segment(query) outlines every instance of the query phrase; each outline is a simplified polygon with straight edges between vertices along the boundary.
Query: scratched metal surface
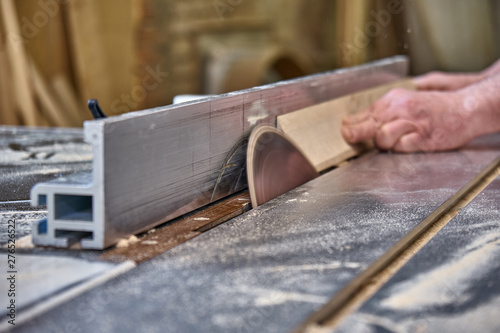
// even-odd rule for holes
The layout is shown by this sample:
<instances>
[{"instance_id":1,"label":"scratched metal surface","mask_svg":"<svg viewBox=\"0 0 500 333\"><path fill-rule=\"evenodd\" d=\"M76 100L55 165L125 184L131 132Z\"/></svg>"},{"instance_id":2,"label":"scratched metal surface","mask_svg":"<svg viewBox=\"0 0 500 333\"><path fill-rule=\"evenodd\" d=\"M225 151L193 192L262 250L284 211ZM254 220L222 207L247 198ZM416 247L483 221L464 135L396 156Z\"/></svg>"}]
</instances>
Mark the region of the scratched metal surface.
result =
<instances>
[{"instance_id":1,"label":"scratched metal surface","mask_svg":"<svg viewBox=\"0 0 500 333\"><path fill-rule=\"evenodd\" d=\"M252 127L259 123L274 123L276 116L366 88L393 81L407 75L408 63L406 57L396 57L354 68L339 70L218 96L189 103L158 108L85 123L86 138L94 144L94 168L95 200L102 203L103 209L94 211L97 225L103 219L105 226L104 246L109 246L118 239L148 228L246 188L245 162L247 138Z\"/></svg>"},{"instance_id":2,"label":"scratched metal surface","mask_svg":"<svg viewBox=\"0 0 500 333\"><path fill-rule=\"evenodd\" d=\"M286 332L296 327L371 263L496 158L498 154L498 135L459 152L407 155L381 153L368 155L330 172L194 239L81 296L21 327L19 331L56 330L62 327L76 327L82 332L107 331L134 332L138 330L152 332Z\"/></svg>"},{"instance_id":3,"label":"scratched metal surface","mask_svg":"<svg viewBox=\"0 0 500 333\"><path fill-rule=\"evenodd\" d=\"M337 331L342 332L500 332L500 178L497 178L445 227L381 289L362 307L343 322Z\"/></svg>"}]
</instances>

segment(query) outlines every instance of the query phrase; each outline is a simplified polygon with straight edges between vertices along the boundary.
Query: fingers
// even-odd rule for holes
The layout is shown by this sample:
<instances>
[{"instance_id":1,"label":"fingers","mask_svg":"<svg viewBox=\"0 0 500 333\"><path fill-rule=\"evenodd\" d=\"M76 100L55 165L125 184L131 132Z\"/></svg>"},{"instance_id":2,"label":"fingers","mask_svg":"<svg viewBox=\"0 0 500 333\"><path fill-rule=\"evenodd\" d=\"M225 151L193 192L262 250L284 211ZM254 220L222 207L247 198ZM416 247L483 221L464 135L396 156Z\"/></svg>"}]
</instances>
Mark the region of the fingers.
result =
<instances>
[{"instance_id":1,"label":"fingers","mask_svg":"<svg viewBox=\"0 0 500 333\"><path fill-rule=\"evenodd\" d=\"M343 117L342 120L342 124L345 125L354 125L368 120L368 119L371 115L371 113L368 109L364 111L354 115L348 115Z\"/></svg>"},{"instance_id":2,"label":"fingers","mask_svg":"<svg viewBox=\"0 0 500 333\"><path fill-rule=\"evenodd\" d=\"M359 113L354 115L350 115L343 117L342 122L343 125L352 125L361 123L366 121L370 118L375 118L376 121L387 121L390 119L385 119L385 112L388 108L388 101L383 97L369 106L369 107Z\"/></svg>"},{"instance_id":3,"label":"fingers","mask_svg":"<svg viewBox=\"0 0 500 333\"><path fill-rule=\"evenodd\" d=\"M425 147L424 149L425 143L424 138L417 132L412 132L403 136L394 144L393 150L398 152L407 153L421 151L426 151Z\"/></svg>"},{"instance_id":4,"label":"fingers","mask_svg":"<svg viewBox=\"0 0 500 333\"><path fill-rule=\"evenodd\" d=\"M392 150L400 152L431 151L452 149L465 141L466 134L464 130L463 117L459 107L461 94L451 92L412 92L401 89L394 89L357 116L345 117L341 131L346 141L352 144L373 139L378 147L385 150ZM449 81L449 77L435 72L433 82L439 86L439 78L445 78ZM456 126L454 120L458 114L459 120ZM427 79L432 77L428 74Z\"/></svg>"},{"instance_id":5,"label":"fingers","mask_svg":"<svg viewBox=\"0 0 500 333\"><path fill-rule=\"evenodd\" d=\"M420 115L421 112L416 115L415 110L419 110L423 107L414 101L418 101L419 94L402 89L393 89L383 97L374 103L367 109L356 115L345 117L342 122L341 132L344 138L347 142L352 144L373 139L378 147L385 150L393 150L398 143L401 149L406 149L413 141L407 143L405 138L401 144L400 140L404 137L414 132L420 132L424 133L424 128L419 128L418 123L426 124L426 117Z\"/></svg>"},{"instance_id":6,"label":"fingers","mask_svg":"<svg viewBox=\"0 0 500 333\"><path fill-rule=\"evenodd\" d=\"M448 91L457 90L467 86L482 79L481 75L476 73L470 74L471 73L463 74L452 74L435 71L414 78L413 81L418 90L429 90Z\"/></svg>"},{"instance_id":7,"label":"fingers","mask_svg":"<svg viewBox=\"0 0 500 333\"><path fill-rule=\"evenodd\" d=\"M355 143L374 139L377 146L382 149L387 150L393 150L402 137L414 132L418 131L417 125L411 121L399 119L385 124L380 127L378 123L371 118L370 118L365 121L351 126L344 126L340 129L345 140L349 143Z\"/></svg>"},{"instance_id":8,"label":"fingers","mask_svg":"<svg viewBox=\"0 0 500 333\"><path fill-rule=\"evenodd\" d=\"M345 125L341 128L341 132L344 138L347 142L352 144L373 139L376 133L377 125L378 125L372 117L368 117L365 121L360 122L353 125Z\"/></svg>"},{"instance_id":9,"label":"fingers","mask_svg":"<svg viewBox=\"0 0 500 333\"><path fill-rule=\"evenodd\" d=\"M418 91L419 90L449 90L450 82L453 78L449 75L438 71L434 71L414 78L413 81Z\"/></svg>"},{"instance_id":10,"label":"fingers","mask_svg":"<svg viewBox=\"0 0 500 333\"><path fill-rule=\"evenodd\" d=\"M404 136L412 132L418 132L418 127L414 122L407 120L399 119L385 124L381 127L377 131L375 135L375 141L378 147L382 149L389 150L393 149L400 139Z\"/></svg>"},{"instance_id":11,"label":"fingers","mask_svg":"<svg viewBox=\"0 0 500 333\"><path fill-rule=\"evenodd\" d=\"M436 87L436 83L434 83L432 78L429 78L429 75L422 75L424 76L419 76L412 79L413 83L414 83L417 90L434 90Z\"/></svg>"}]
</instances>

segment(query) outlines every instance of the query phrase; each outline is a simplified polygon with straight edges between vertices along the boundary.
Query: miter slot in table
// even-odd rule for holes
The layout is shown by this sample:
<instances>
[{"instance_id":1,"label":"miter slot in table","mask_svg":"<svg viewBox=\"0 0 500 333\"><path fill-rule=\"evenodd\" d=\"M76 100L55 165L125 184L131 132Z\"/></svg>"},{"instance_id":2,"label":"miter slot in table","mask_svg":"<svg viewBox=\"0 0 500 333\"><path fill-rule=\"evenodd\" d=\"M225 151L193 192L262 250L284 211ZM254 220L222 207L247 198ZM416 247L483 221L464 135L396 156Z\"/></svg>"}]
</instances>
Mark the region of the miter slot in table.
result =
<instances>
[{"instance_id":1,"label":"miter slot in table","mask_svg":"<svg viewBox=\"0 0 500 333\"><path fill-rule=\"evenodd\" d=\"M498 204L500 200L500 178L496 178L484 191L473 200L398 272L360 308L342 322L338 328L338 332L371 331L383 328L408 332L417 330L433 332L471 332L475 331L496 332L500 331L500 321L498 317L498 309L500 305L500 282L498 277L500 258L500 212Z\"/></svg>"},{"instance_id":2,"label":"miter slot in table","mask_svg":"<svg viewBox=\"0 0 500 333\"><path fill-rule=\"evenodd\" d=\"M412 230L382 256L342 290L321 309L305 322L304 327L325 326L331 328L336 327L344 317L359 306L378 290L382 285L428 242L470 202L488 186L500 173L500 157L495 160L485 169Z\"/></svg>"}]
</instances>

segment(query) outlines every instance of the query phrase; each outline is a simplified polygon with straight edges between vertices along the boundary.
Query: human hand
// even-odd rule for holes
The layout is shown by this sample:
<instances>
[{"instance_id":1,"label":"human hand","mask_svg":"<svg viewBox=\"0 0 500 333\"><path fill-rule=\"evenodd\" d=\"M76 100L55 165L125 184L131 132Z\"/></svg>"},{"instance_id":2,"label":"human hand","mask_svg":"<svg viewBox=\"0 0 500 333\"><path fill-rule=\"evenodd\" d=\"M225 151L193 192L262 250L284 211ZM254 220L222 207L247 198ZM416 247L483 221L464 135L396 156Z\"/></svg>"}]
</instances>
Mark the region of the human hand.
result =
<instances>
[{"instance_id":1,"label":"human hand","mask_svg":"<svg viewBox=\"0 0 500 333\"><path fill-rule=\"evenodd\" d=\"M410 91L402 89L394 89L373 104L367 109L356 115L344 117L341 131L344 138L347 142L352 144L373 139L377 147L384 150L392 150L400 152L435 151L454 149L463 145L474 137L474 127L470 121L471 115L464 107L464 98L462 93L455 92L419 91Z\"/></svg>"},{"instance_id":2,"label":"human hand","mask_svg":"<svg viewBox=\"0 0 500 333\"><path fill-rule=\"evenodd\" d=\"M457 73L447 73L438 71L434 71L414 78L413 80L418 90L427 90L450 91L458 90L476 82L480 81L483 77L481 73L473 73L469 74Z\"/></svg>"}]
</instances>

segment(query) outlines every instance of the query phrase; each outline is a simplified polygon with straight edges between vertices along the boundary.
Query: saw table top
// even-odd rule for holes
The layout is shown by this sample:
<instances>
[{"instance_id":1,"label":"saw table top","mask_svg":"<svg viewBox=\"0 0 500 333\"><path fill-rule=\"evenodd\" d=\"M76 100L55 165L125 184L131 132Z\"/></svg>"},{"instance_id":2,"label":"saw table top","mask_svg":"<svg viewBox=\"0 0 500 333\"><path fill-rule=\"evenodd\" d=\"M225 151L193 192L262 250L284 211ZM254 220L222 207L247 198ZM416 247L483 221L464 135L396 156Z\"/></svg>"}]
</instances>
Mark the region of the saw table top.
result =
<instances>
[{"instance_id":1,"label":"saw table top","mask_svg":"<svg viewBox=\"0 0 500 333\"><path fill-rule=\"evenodd\" d=\"M419 330L429 332L500 332L500 319L498 315L500 304L500 179L497 178L460 213L448 224L363 306L340 325L338 332L367 332L385 328L395 331L410 332Z\"/></svg>"},{"instance_id":2,"label":"saw table top","mask_svg":"<svg viewBox=\"0 0 500 333\"><path fill-rule=\"evenodd\" d=\"M43 249L25 249L19 256L19 272L28 262L28 254L38 255L55 276L57 258L76 258L76 266L95 265L96 272L93 276L53 290L36 304L26 305L18 311L20 317L34 306L42 307L63 292L87 283L86 293L67 298L57 306L16 326L17 331L66 331L74 329L81 331L149 331L153 332L246 331L286 332L297 328L332 299L403 237L495 160L500 154L500 134L479 139L460 151L431 154L413 154L409 155L378 153L365 155L275 199L214 228L195 238L133 268L133 263L100 262L102 251L78 251ZM452 294L443 308L427 307L423 313L411 303L402 313L396 308L381 308L378 300L398 296L400 285L421 279L435 270L444 269L478 251L493 249L492 231L500 218L497 180L479 195L465 210L461 212L384 287L357 312L343 322L347 331L362 331L371 317L370 327L408 327L418 322L422 314L443 331L453 331L460 314L466 313L469 318L478 318L497 309L500 282L484 260L471 266L458 264L456 271L471 279L453 281L459 295ZM2 203L3 217L19 208L16 220L21 222L33 213L44 215L44 210L25 211L13 201ZM476 320L478 330L493 330L499 322L491 318L485 321ZM430 280L429 289L422 287L419 293L432 293L443 284ZM476 285L478 292L470 293L466 281L485 281ZM474 304L489 311L469 311ZM30 280L43 290L45 281ZM441 316L450 307L454 315ZM22 277L20 273L19 292L23 293ZM2 218L3 231L7 222ZM32 129L34 136L39 129Z\"/></svg>"}]
</instances>

